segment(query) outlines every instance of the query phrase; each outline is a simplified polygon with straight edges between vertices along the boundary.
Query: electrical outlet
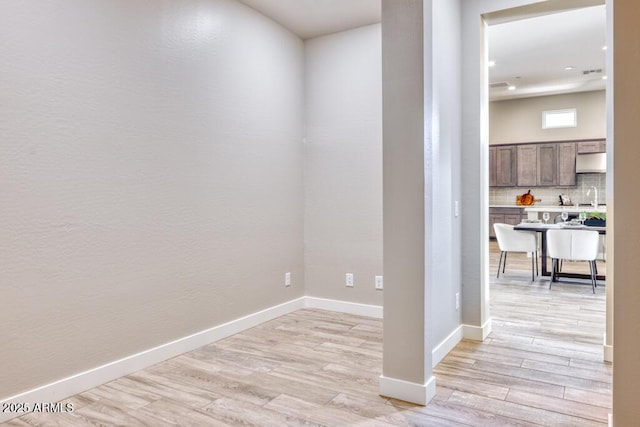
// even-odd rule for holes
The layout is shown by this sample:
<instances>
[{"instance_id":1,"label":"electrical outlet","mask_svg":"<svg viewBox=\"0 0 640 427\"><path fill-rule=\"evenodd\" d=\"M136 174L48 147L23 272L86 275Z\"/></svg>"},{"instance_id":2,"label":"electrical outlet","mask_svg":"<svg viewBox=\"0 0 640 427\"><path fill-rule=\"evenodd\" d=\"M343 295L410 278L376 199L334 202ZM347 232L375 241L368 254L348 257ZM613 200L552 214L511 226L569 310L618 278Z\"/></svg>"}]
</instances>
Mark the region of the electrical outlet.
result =
<instances>
[{"instance_id":1,"label":"electrical outlet","mask_svg":"<svg viewBox=\"0 0 640 427\"><path fill-rule=\"evenodd\" d=\"M354 285L354 277L353 273L346 273L345 280L345 285L348 287L353 287Z\"/></svg>"},{"instance_id":2,"label":"electrical outlet","mask_svg":"<svg viewBox=\"0 0 640 427\"><path fill-rule=\"evenodd\" d=\"M460 308L460 294L458 291L455 295L455 306L456 310L459 310Z\"/></svg>"},{"instance_id":3,"label":"electrical outlet","mask_svg":"<svg viewBox=\"0 0 640 427\"><path fill-rule=\"evenodd\" d=\"M291 274L292 273L288 272L286 273L285 274L285 286L287 287L291 285Z\"/></svg>"},{"instance_id":4,"label":"electrical outlet","mask_svg":"<svg viewBox=\"0 0 640 427\"><path fill-rule=\"evenodd\" d=\"M378 290L383 290L383 276L375 276L375 289Z\"/></svg>"}]
</instances>

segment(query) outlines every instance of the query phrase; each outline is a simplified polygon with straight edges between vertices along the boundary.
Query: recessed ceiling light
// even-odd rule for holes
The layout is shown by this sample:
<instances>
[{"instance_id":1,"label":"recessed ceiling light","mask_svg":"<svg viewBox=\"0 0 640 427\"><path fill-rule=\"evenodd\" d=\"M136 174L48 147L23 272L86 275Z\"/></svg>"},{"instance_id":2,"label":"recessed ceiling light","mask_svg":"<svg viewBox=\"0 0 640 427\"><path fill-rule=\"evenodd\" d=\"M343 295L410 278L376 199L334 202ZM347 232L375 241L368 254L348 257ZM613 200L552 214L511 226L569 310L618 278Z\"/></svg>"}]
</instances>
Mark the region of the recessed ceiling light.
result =
<instances>
[{"instance_id":1,"label":"recessed ceiling light","mask_svg":"<svg viewBox=\"0 0 640 427\"><path fill-rule=\"evenodd\" d=\"M603 77L602 75L602 80L607 80L607 76L605 74Z\"/></svg>"},{"instance_id":2,"label":"recessed ceiling light","mask_svg":"<svg viewBox=\"0 0 640 427\"><path fill-rule=\"evenodd\" d=\"M509 92L510 91L514 91L516 88L516 86L512 86L514 85L508 87Z\"/></svg>"},{"instance_id":3,"label":"recessed ceiling light","mask_svg":"<svg viewBox=\"0 0 640 427\"><path fill-rule=\"evenodd\" d=\"M566 71L572 70L576 67L573 66L568 66L564 67L564 70L568 70Z\"/></svg>"},{"instance_id":4,"label":"recessed ceiling light","mask_svg":"<svg viewBox=\"0 0 640 427\"><path fill-rule=\"evenodd\" d=\"M607 46L606 45L602 47L602 50L607 50Z\"/></svg>"},{"instance_id":5,"label":"recessed ceiling light","mask_svg":"<svg viewBox=\"0 0 640 427\"><path fill-rule=\"evenodd\" d=\"M490 67L492 67L496 65L496 62L492 60L488 61L487 65Z\"/></svg>"}]
</instances>

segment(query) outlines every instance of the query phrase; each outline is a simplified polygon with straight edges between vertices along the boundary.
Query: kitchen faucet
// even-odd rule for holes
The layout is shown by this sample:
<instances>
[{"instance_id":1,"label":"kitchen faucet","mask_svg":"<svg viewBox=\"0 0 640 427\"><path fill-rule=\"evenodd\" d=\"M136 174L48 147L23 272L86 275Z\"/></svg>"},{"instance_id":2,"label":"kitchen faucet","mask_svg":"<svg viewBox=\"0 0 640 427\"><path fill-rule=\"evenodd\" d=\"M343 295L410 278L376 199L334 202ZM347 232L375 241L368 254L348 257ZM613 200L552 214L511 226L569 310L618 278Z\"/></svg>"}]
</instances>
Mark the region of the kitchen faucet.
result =
<instances>
[{"instance_id":1,"label":"kitchen faucet","mask_svg":"<svg viewBox=\"0 0 640 427\"><path fill-rule=\"evenodd\" d=\"M597 189L595 186L591 186L588 190L587 192L587 196L589 196L592 188L594 191L594 199L591 203L593 207L597 208L598 206L598 198Z\"/></svg>"}]
</instances>

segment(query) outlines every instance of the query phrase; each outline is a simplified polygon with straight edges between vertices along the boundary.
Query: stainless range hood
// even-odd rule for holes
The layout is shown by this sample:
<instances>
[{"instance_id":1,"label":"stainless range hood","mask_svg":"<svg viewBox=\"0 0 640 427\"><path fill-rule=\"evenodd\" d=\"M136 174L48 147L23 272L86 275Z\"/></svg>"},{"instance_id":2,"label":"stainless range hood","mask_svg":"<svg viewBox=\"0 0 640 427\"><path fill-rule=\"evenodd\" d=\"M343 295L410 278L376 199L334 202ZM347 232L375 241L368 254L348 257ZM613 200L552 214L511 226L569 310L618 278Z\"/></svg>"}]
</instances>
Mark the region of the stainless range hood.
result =
<instances>
[{"instance_id":1,"label":"stainless range hood","mask_svg":"<svg viewBox=\"0 0 640 427\"><path fill-rule=\"evenodd\" d=\"M606 153L585 153L581 154L577 154L576 161L576 173L606 173Z\"/></svg>"}]
</instances>

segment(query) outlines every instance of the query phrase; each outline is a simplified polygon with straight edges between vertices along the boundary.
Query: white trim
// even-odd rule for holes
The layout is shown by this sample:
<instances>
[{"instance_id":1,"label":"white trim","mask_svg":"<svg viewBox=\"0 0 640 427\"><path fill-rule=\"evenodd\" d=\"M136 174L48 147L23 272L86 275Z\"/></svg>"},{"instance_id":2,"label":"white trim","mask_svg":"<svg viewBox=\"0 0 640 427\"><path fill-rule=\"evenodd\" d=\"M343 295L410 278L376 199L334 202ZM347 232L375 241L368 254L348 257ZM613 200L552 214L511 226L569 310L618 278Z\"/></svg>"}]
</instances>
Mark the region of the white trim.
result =
<instances>
[{"instance_id":1,"label":"white trim","mask_svg":"<svg viewBox=\"0 0 640 427\"><path fill-rule=\"evenodd\" d=\"M604 344L603 347L603 360L606 362L613 363L613 346L608 345Z\"/></svg>"},{"instance_id":2,"label":"white trim","mask_svg":"<svg viewBox=\"0 0 640 427\"><path fill-rule=\"evenodd\" d=\"M382 306L378 306L312 297L301 297L211 328L158 346L53 382L13 396L0 400L0 404L12 402L23 403L56 402L179 355L235 334L281 316L305 308L313 308L346 313L381 319L383 315ZM422 387L428 386L427 393L429 400L435 395L435 381L431 382ZM21 415L15 413L0 413L0 423Z\"/></svg>"},{"instance_id":3,"label":"white trim","mask_svg":"<svg viewBox=\"0 0 640 427\"><path fill-rule=\"evenodd\" d=\"M7 402L24 403L31 404L41 402L56 402L95 387L163 361L240 332L281 316L306 307L305 297L301 297L240 318L129 356L36 388L1 400L0 404ZM22 414L14 413L0 413L0 423Z\"/></svg>"},{"instance_id":4,"label":"white trim","mask_svg":"<svg viewBox=\"0 0 640 427\"><path fill-rule=\"evenodd\" d=\"M613 421L613 414L609 413L611 414L608 414L608 427L612 427L614 426Z\"/></svg>"},{"instance_id":5,"label":"white trim","mask_svg":"<svg viewBox=\"0 0 640 427\"><path fill-rule=\"evenodd\" d=\"M607 336L606 331L603 335L603 361L613 363L613 346L611 345L607 345Z\"/></svg>"},{"instance_id":6,"label":"white trim","mask_svg":"<svg viewBox=\"0 0 640 427\"><path fill-rule=\"evenodd\" d=\"M383 376L382 374L380 377L379 394L383 396L397 399L421 405L426 405L435 396L436 390L436 380L433 375L425 384L420 384Z\"/></svg>"},{"instance_id":7,"label":"white trim","mask_svg":"<svg viewBox=\"0 0 640 427\"><path fill-rule=\"evenodd\" d=\"M607 344L603 345L603 359L606 363L607 362L613 363L613 346L607 345L606 345Z\"/></svg>"},{"instance_id":8,"label":"white trim","mask_svg":"<svg viewBox=\"0 0 640 427\"><path fill-rule=\"evenodd\" d=\"M448 336L432 350L432 367L435 367L462 339L463 335L463 325L461 325L457 328Z\"/></svg>"},{"instance_id":9,"label":"white trim","mask_svg":"<svg viewBox=\"0 0 640 427\"><path fill-rule=\"evenodd\" d=\"M327 299L307 296L305 299L305 307L345 313L364 316L373 318L382 319L383 317L383 310L382 306L369 305L345 301Z\"/></svg>"},{"instance_id":10,"label":"white trim","mask_svg":"<svg viewBox=\"0 0 640 427\"><path fill-rule=\"evenodd\" d=\"M480 327L471 325L462 325L462 334L463 338L475 341L479 341L481 342L485 340L487 336L491 333L492 329L491 317Z\"/></svg>"}]
</instances>

